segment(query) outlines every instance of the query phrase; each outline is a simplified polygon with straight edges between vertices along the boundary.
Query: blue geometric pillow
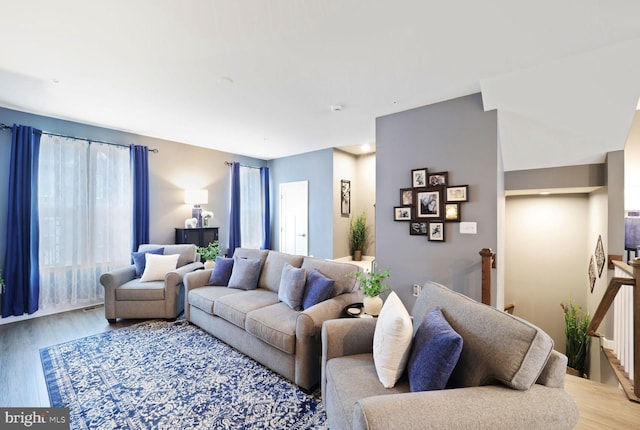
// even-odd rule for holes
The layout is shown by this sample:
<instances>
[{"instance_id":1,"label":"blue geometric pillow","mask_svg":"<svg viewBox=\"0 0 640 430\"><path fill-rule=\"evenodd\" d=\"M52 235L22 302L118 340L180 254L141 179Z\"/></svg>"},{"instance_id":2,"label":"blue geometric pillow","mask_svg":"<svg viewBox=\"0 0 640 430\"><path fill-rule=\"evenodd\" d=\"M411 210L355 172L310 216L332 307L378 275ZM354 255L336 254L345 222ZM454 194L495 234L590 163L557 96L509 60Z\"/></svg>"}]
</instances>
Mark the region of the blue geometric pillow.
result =
<instances>
[{"instance_id":1,"label":"blue geometric pillow","mask_svg":"<svg viewBox=\"0 0 640 430\"><path fill-rule=\"evenodd\" d=\"M234 262L234 258L229 258L218 256L215 261L215 265L207 285L212 286L227 286L232 272Z\"/></svg>"},{"instance_id":2,"label":"blue geometric pillow","mask_svg":"<svg viewBox=\"0 0 640 430\"><path fill-rule=\"evenodd\" d=\"M313 269L309 274L306 281L304 294L302 301L302 309L308 309L314 305L330 298L334 287L335 281L322 275L317 269Z\"/></svg>"},{"instance_id":3,"label":"blue geometric pillow","mask_svg":"<svg viewBox=\"0 0 640 430\"><path fill-rule=\"evenodd\" d=\"M149 253L154 254L163 255L164 251L163 247L159 248L142 252L132 252L132 259L136 269L136 277L141 277L144 272L146 265L146 261L145 254Z\"/></svg>"},{"instance_id":4,"label":"blue geometric pillow","mask_svg":"<svg viewBox=\"0 0 640 430\"><path fill-rule=\"evenodd\" d=\"M407 367L411 392L438 390L444 389L459 359L463 345L463 339L458 333L454 331L444 317L440 308L436 307L426 316L416 332L414 337Z\"/></svg>"}]
</instances>

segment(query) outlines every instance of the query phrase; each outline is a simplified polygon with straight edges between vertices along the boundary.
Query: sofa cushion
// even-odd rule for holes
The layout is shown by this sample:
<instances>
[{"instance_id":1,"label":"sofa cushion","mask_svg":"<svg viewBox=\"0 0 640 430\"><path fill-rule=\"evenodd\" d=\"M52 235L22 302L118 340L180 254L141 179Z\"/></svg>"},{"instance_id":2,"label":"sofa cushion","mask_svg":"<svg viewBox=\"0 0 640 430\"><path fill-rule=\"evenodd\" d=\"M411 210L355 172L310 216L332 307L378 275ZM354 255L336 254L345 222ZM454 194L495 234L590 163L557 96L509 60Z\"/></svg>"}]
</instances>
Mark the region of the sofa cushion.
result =
<instances>
[{"instance_id":1,"label":"sofa cushion","mask_svg":"<svg viewBox=\"0 0 640 430\"><path fill-rule=\"evenodd\" d=\"M139 277L119 286L115 290L115 297L117 301L141 301L164 300L165 296L165 286L164 281L141 282Z\"/></svg>"},{"instance_id":2,"label":"sofa cushion","mask_svg":"<svg viewBox=\"0 0 640 430\"><path fill-rule=\"evenodd\" d=\"M444 389L455 366L462 350L463 342L461 336L453 330L444 317L440 308L436 307L427 315L418 328L414 337L407 366L407 371L412 392L438 390Z\"/></svg>"},{"instance_id":3,"label":"sofa cushion","mask_svg":"<svg viewBox=\"0 0 640 430\"><path fill-rule=\"evenodd\" d=\"M247 259L237 258L233 265L232 272L228 284L228 288L236 288L246 290L252 290L256 289L261 267L261 263L260 259Z\"/></svg>"},{"instance_id":4,"label":"sofa cushion","mask_svg":"<svg viewBox=\"0 0 640 430\"><path fill-rule=\"evenodd\" d=\"M216 286L227 286L232 272L234 262L234 258L227 258L218 256L215 261L215 265L212 271L207 285Z\"/></svg>"},{"instance_id":5,"label":"sofa cushion","mask_svg":"<svg viewBox=\"0 0 640 430\"><path fill-rule=\"evenodd\" d=\"M358 282L354 277L349 275L357 271L362 271L361 267L348 263L343 263L310 257L305 257L301 267L305 268L308 275L314 268L319 270L323 275L331 279L335 280L333 291L331 297L354 291L358 288Z\"/></svg>"},{"instance_id":6,"label":"sofa cushion","mask_svg":"<svg viewBox=\"0 0 640 430\"><path fill-rule=\"evenodd\" d=\"M304 293L302 299L302 309L307 309L330 298L333 291L334 290L335 280L329 278L325 276L319 271L317 269L313 269L308 275L304 289Z\"/></svg>"},{"instance_id":7,"label":"sofa cushion","mask_svg":"<svg viewBox=\"0 0 640 430\"><path fill-rule=\"evenodd\" d=\"M165 276L170 272L175 270L177 267L177 263L179 256L178 254L168 255L158 255L150 253L146 253L145 256L146 262L144 271L140 279L140 282L144 282L164 280Z\"/></svg>"},{"instance_id":8,"label":"sofa cushion","mask_svg":"<svg viewBox=\"0 0 640 430\"><path fill-rule=\"evenodd\" d=\"M132 252L132 259L136 269L136 277L141 277L143 273L146 266L146 258L145 254L150 253L159 255L163 255L164 251L164 248L158 248L149 250L142 252Z\"/></svg>"},{"instance_id":9,"label":"sofa cushion","mask_svg":"<svg viewBox=\"0 0 640 430\"><path fill-rule=\"evenodd\" d=\"M214 313L213 307L216 300L220 297L232 294L241 293L243 290L234 289L230 289L223 286L207 286L190 290L188 294L188 302L190 305L210 314Z\"/></svg>"},{"instance_id":10,"label":"sofa cushion","mask_svg":"<svg viewBox=\"0 0 640 430\"><path fill-rule=\"evenodd\" d=\"M527 390L533 385L542 371L553 348L553 340L543 331L534 325L491 307L477 302L434 282L426 282L413 308L414 322L417 328L427 314L437 306L441 307L443 315L451 326L463 339L463 346L460 358L449 380L449 385L456 387L467 387L502 383L517 390Z\"/></svg>"},{"instance_id":11,"label":"sofa cushion","mask_svg":"<svg viewBox=\"0 0 640 430\"><path fill-rule=\"evenodd\" d=\"M295 354L296 336L296 321L300 313L292 309L284 303L278 303L273 305L264 307L250 312L246 316L245 327L246 331L270 345L286 353L291 354Z\"/></svg>"},{"instance_id":12,"label":"sofa cushion","mask_svg":"<svg viewBox=\"0 0 640 430\"><path fill-rule=\"evenodd\" d=\"M277 294L273 292L263 289L248 291L241 291L240 294L227 295L217 298L214 303L214 314L239 327L245 330L245 323L246 315L251 311L278 303Z\"/></svg>"},{"instance_id":13,"label":"sofa cushion","mask_svg":"<svg viewBox=\"0 0 640 430\"><path fill-rule=\"evenodd\" d=\"M264 250L248 248L236 248L233 255L234 259L260 259L262 265L263 265L267 257L270 252L269 250Z\"/></svg>"},{"instance_id":14,"label":"sofa cushion","mask_svg":"<svg viewBox=\"0 0 640 430\"><path fill-rule=\"evenodd\" d=\"M302 308L302 301L305 290L305 278L306 274L304 269L300 268L295 268L286 262L283 267L278 292L278 298L292 309L299 312Z\"/></svg>"},{"instance_id":15,"label":"sofa cushion","mask_svg":"<svg viewBox=\"0 0 640 430\"><path fill-rule=\"evenodd\" d=\"M375 367L379 380L385 388L392 388L404 372L409 355L413 333L411 317L400 299L395 292L391 292L387 298L380 312L374 333L373 344L373 354Z\"/></svg>"},{"instance_id":16,"label":"sofa cushion","mask_svg":"<svg viewBox=\"0 0 640 430\"><path fill-rule=\"evenodd\" d=\"M280 282L283 268L285 264L288 264L295 268L300 268L304 257L301 256L288 254L270 250L264 262L258 283L259 288L264 288L275 292L279 291Z\"/></svg>"}]
</instances>

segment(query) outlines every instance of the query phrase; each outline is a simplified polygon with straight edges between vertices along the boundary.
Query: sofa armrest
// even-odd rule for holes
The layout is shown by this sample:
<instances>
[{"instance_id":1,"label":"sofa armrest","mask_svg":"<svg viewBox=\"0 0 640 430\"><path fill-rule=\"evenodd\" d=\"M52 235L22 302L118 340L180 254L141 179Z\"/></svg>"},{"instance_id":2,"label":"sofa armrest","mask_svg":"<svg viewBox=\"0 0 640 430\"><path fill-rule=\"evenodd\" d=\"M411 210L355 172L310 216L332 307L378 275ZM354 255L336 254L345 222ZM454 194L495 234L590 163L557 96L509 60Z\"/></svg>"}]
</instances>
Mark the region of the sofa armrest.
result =
<instances>
[{"instance_id":1,"label":"sofa armrest","mask_svg":"<svg viewBox=\"0 0 640 430\"><path fill-rule=\"evenodd\" d=\"M178 285L183 282L183 279L186 274L195 271L204 267L203 262L193 262L177 268L173 271L169 272L165 277L165 284L166 288L172 288Z\"/></svg>"},{"instance_id":2,"label":"sofa armrest","mask_svg":"<svg viewBox=\"0 0 640 430\"><path fill-rule=\"evenodd\" d=\"M373 352L373 338L377 321L375 318L345 318L325 321L322 328L321 388L323 397L326 396L326 365L329 360L336 357L368 353Z\"/></svg>"},{"instance_id":3,"label":"sofa armrest","mask_svg":"<svg viewBox=\"0 0 640 430\"><path fill-rule=\"evenodd\" d=\"M187 296L189 291L194 289L199 288L206 286L210 278L213 269L206 269L202 270L199 270L186 274L183 279L183 282L185 286L185 289Z\"/></svg>"},{"instance_id":4,"label":"sofa armrest","mask_svg":"<svg viewBox=\"0 0 640 430\"><path fill-rule=\"evenodd\" d=\"M105 291L104 297L105 305L105 316L108 320L112 320L116 318L115 305L115 292L116 288L125 283L135 279L136 275L135 265L131 265L115 269L111 271L104 273L100 276L100 282L103 286Z\"/></svg>"},{"instance_id":5,"label":"sofa armrest","mask_svg":"<svg viewBox=\"0 0 640 430\"><path fill-rule=\"evenodd\" d=\"M391 428L414 429L552 429L570 429L574 427L579 417L577 408L573 400L565 390L558 388L550 388L536 384L529 390L521 391L498 385L411 393L384 395L365 398L356 402L353 414L353 429L384 430Z\"/></svg>"},{"instance_id":6,"label":"sofa armrest","mask_svg":"<svg viewBox=\"0 0 640 430\"><path fill-rule=\"evenodd\" d=\"M357 293L346 293L334 297L319 303L301 312L297 319L296 330L296 337L303 337L320 336L323 323L328 320L335 319L340 317L344 308L348 305L356 302L361 301L361 296Z\"/></svg>"}]
</instances>

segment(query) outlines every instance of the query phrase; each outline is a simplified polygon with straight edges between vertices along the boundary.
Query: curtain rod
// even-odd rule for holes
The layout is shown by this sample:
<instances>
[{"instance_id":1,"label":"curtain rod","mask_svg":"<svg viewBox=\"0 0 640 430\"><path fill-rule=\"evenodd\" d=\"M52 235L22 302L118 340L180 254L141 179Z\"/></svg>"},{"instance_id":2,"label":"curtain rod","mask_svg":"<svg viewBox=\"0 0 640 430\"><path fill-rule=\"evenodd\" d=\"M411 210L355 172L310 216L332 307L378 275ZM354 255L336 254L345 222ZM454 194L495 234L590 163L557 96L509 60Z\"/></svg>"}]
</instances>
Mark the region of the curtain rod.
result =
<instances>
[{"instance_id":1,"label":"curtain rod","mask_svg":"<svg viewBox=\"0 0 640 430\"><path fill-rule=\"evenodd\" d=\"M261 169L261 167L251 166L239 163L238 164L243 167L257 169ZM231 162L225 161L224 164L230 167L233 165L233 162Z\"/></svg>"},{"instance_id":2,"label":"curtain rod","mask_svg":"<svg viewBox=\"0 0 640 430\"><path fill-rule=\"evenodd\" d=\"M55 133L52 132L42 131L42 133L47 135L66 138L78 140L84 140L90 142L118 146L124 147L128 147L129 145L99 140L96 139L82 138ZM5 124L0 123L0 130L12 129L12 127ZM158 153L160 150L153 148L155 149L149 149L149 152Z\"/></svg>"}]
</instances>

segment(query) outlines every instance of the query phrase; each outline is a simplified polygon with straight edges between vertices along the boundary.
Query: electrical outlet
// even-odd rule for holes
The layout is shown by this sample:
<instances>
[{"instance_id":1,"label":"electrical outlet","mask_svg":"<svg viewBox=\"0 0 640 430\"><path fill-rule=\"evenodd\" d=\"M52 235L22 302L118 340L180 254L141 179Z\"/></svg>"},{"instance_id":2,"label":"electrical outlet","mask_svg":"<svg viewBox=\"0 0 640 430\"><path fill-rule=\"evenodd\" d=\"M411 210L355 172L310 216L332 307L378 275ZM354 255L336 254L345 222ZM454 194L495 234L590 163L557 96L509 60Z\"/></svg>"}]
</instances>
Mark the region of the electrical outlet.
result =
<instances>
[{"instance_id":1,"label":"electrical outlet","mask_svg":"<svg viewBox=\"0 0 640 430\"><path fill-rule=\"evenodd\" d=\"M420 294L422 287L418 284L414 284L413 287L413 296L418 296Z\"/></svg>"}]
</instances>

